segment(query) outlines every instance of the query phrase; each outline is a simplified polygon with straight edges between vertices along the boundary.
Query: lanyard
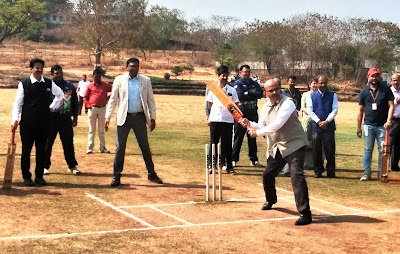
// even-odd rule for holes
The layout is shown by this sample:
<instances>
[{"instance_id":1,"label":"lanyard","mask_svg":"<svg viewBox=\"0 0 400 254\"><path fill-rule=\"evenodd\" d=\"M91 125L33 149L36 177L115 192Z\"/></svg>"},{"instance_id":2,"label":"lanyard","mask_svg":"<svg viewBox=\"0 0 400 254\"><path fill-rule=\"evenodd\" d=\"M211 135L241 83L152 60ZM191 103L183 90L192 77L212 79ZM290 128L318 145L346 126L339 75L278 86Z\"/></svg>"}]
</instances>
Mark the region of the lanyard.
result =
<instances>
[{"instance_id":1,"label":"lanyard","mask_svg":"<svg viewBox=\"0 0 400 254\"><path fill-rule=\"evenodd\" d=\"M379 89L378 89L376 94L374 98L373 93L371 89L370 88L370 93L373 100L375 104L376 103L376 99L377 99L379 93Z\"/></svg>"}]
</instances>

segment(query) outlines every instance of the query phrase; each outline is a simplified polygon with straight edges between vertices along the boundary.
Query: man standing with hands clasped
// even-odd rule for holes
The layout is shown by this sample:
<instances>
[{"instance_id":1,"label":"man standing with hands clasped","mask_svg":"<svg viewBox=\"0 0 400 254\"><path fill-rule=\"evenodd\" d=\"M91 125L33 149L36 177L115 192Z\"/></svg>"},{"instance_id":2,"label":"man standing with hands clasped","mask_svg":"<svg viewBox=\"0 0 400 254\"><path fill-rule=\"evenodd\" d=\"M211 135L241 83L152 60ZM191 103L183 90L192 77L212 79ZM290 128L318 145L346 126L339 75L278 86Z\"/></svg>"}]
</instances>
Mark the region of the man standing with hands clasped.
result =
<instances>
[{"instance_id":1,"label":"man standing with hands clasped","mask_svg":"<svg viewBox=\"0 0 400 254\"><path fill-rule=\"evenodd\" d=\"M297 115L296 106L293 100L285 95L281 95L281 91L277 82L273 80L269 80L263 85L267 100L261 110L258 123L250 122L245 118L240 122L244 126L249 126L248 132L252 137L261 136L267 136L268 141L267 156L267 164L263 173L263 184L266 197L266 201L261 210L271 210L273 205L277 202L277 198L275 184L275 178L286 164L288 163L291 175L291 180L297 208L300 214L300 218L295 223L295 225L306 225L312 223L312 215L310 209L307 183L305 179L303 166L304 162L307 139Z\"/></svg>"},{"instance_id":2,"label":"man standing with hands clasped","mask_svg":"<svg viewBox=\"0 0 400 254\"><path fill-rule=\"evenodd\" d=\"M121 184L120 179L122 174L124 162L126 145L129 132L133 129L144 159L146 165L148 176L148 180L162 185L163 181L156 174L148 141L147 130L148 126L152 132L156 126L156 107L150 78L138 74L139 68L139 60L136 58L129 58L126 63L127 73L116 77L113 84L111 96L107 107L106 114L105 128L108 129L110 119L114 109L118 103L117 120L117 136L116 149L114 161L114 171L111 183L111 187L115 187Z\"/></svg>"},{"instance_id":3,"label":"man standing with hands clasped","mask_svg":"<svg viewBox=\"0 0 400 254\"><path fill-rule=\"evenodd\" d=\"M367 181L371 179L371 163L374 144L376 138L379 153L378 162L378 180L380 177L382 161L383 144L386 130L390 129L394 108L394 97L392 91L385 85L381 84L381 78L379 69L375 68L370 68L367 75L368 79L368 85L360 92L359 99L359 106L357 131L357 135L360 139L362 136L362 131L361 126L364 118L364 139L365 145L363 157L363 167L364 173L360 180L363 181Z\"/></svg>"},{"instance_id":4,"label":"man standing with hands clasped","mask_svg":"<svg viewBox=\"0 0 400 254\"><path fill-rule=\"evenodd\" d=\"M322 154L322 148L324 149L327 162L326 166L327 176L331 178L336 177L335 172L335 132L336 128L334 118L337 114L338 110L338 102L337 95L327 89L328 78L324 75L319 75L317 78L317 84L318 90L314 92L309 96L307 98L307 112L312 121L311 125L312 127L312 143L315 177L319 179L324 171L324 166Z\"/></svg>"}]
</instances>

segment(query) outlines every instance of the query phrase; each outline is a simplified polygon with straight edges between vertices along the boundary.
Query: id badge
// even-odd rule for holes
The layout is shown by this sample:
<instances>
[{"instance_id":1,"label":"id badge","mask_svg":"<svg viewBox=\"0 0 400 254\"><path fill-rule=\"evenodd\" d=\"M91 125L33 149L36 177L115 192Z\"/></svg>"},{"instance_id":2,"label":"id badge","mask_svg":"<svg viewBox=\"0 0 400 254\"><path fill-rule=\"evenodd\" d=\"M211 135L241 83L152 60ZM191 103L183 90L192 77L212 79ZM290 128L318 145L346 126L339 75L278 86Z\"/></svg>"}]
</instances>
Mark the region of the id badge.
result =
<instances>
[{"instance_id":1,"label":"id badge","mask_svg":"<svg viewBox=\"0 0 400 254\"><path fill-rule=\"evenodd\" d=\"M372 103L372 110L377 110L377 103Z\"/></svg>"}]
</instances>

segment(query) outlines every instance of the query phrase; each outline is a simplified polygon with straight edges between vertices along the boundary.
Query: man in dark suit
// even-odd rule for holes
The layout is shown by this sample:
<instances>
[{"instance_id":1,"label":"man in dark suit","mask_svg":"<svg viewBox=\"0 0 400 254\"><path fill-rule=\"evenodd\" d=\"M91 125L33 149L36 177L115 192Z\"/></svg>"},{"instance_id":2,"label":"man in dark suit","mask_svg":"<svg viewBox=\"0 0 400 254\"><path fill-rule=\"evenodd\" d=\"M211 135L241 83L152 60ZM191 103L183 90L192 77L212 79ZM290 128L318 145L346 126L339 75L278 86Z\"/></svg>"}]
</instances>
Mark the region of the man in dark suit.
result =
<instances>
[{"instance_id":1,"label":"man in dark suit","mask_svg":"<svg viewBox=\"0 0 400 254\"><path fill-rule=\"evenodd\" d=\"M43 60L35 58L30 61L31 74L29 78L25 79L19 83L17 92L16 99L13 105L11 130L15 132L19 123L22 146L21 165L22 175L24 180L24 184L28 186L34 186L35 184L44 185L48 185L43 176L43 172L45 157L45 149L46 139L49 133L50 115L50 109L54 110L58 108L64 97L63 91L49 79L43 77L43 70L45 63ZM34 143L35 144L36 154L35 183L31 180L32 175L30 172L30 154ZM21 120L18 119L21 113Z\"/></svg>"}]
</instances>

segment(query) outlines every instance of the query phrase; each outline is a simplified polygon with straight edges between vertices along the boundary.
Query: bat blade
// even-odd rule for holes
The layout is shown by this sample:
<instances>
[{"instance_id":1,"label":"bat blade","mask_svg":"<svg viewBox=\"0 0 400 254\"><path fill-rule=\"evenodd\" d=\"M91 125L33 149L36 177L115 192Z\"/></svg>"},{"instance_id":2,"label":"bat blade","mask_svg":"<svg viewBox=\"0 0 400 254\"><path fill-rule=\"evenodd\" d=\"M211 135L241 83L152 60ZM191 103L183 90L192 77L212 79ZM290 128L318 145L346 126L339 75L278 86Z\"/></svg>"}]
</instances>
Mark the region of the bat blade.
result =
<instances>
[{"instance_id":1,"label":"bat blade","mask_svg":"<svg viewBox=\"0 0 400 254\"><path fill-rule=\"evenodd\" d=\"M236 104L234 103L222 89L215 81L211 81L207 83L207 85L208 89L215 95L224 106L232 115L236 121L239 121L243 119L243 114Z\"/></svg>"},{"instance_id":2,"label":"bat blade","mask_svg":"<svg viewBox=\"0 0 400 254\"><path fill-rule=\"evenodd\" d=\"M13 131L12 134L11 142L8 145L7 157L5 171L4 175L3 188L8 189L12 188L11 187L13 175L14 166L16 150L15 135L15 131Z\"/></svg>"},{"instance_id":3,"label":"bat blade","mask_svg":"<svg viewBox=\"0 0 400 254\"><path fill-rule=\"evenodd\" d=\"M380 181L383 183L387 183L388 181L388 175L390 168L390 145L387 145L386 142L383 146L382 159L381 172L381 176Z\"/></svg>"}]
</instances>

